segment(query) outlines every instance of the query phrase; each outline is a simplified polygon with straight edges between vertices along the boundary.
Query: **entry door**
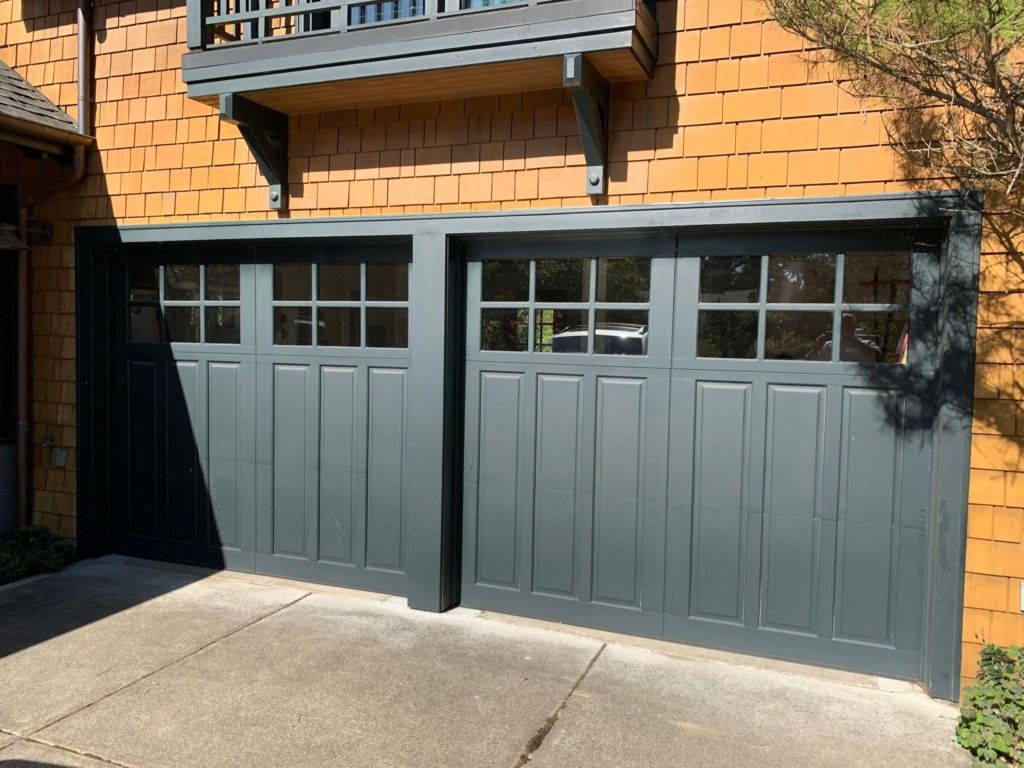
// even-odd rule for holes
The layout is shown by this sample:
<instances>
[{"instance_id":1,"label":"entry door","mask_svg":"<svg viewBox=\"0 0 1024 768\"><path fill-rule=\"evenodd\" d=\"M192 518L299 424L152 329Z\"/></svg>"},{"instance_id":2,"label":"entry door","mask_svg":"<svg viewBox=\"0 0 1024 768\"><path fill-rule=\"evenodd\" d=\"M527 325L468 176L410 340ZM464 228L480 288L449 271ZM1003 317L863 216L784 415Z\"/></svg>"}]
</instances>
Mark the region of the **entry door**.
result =
<instances>
[{"instance_id":1,"label":"entry door","mask_svg":"<svg viewBox=\"0 0 1024 768\"><path fill-rule=\"evenodd\" d=\"M124 272L125 309L119 329L118 382L125 406L119 414L117 455L127 477L119 485L120 550L135 555L248 570L404 593L406 508L405 479L406 384L408 364L408 253L384 243L365 259L366 250L343 246L230 248L179 253L175 259L133 255Z\"/></svg>"},{"instance_id":2,"label":"entry door","mask_svg":"<svg viewBox=\"0 0 1024 768\"><path fill-rule=\"evenodd\" d=\"M622 255L586 255L595 245L536 244L518 253L482 251L468 267L463 594L467 604L623 631L912 678L920 677L934 386L933 284L937 263L933 256L839 232L793 237L680 238L677 257L644 257L642 244L622 244Z\"/></svg>"}]
</instances>

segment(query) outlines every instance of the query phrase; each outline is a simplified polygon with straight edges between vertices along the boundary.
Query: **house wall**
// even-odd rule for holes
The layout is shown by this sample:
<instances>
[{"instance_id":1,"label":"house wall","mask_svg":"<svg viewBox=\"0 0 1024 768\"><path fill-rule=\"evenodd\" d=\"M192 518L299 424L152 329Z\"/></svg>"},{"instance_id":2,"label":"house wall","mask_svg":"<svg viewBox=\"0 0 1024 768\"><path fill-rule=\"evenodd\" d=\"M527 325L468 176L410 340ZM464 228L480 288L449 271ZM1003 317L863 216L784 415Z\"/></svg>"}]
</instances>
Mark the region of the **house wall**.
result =
<instances>
[{"instance_id":1,"label":"house wall","mask_svg":"<svg viewBox=\"0 0 1024 768\"><path fill-rule=\"evenodd\" d=\"M912 186L886 139L880 105L861 102L842 89L831 66L810 63L802 41L768 20L760 0L667 0L660 2L661 60L654 80L613 86L608 194L602 205L895 192ZM40 209L58 225L54 244L34 251L34 509L37 521L74 536L74 450L67 470L55 470L40 445L43 435L59 435L58 444L74 448L74 365L73 226L89 224L130 224L277 218L267 210L267 190L234 126L221 122L211 108L187 99L178 68L186 37L183 0L96 2L95 90L97 151L90 153L88 180L75 192ZM290 217L388 214L585 206L583 159L571 106L562 91L553 91L295 116L290 124ZM964 624L964 677L971 680L980 642L1024 643L1024 617L1018 609L1018 582L1024 575L1023 368L1024 268L1009 221L989 218L983 256ZM1 0L0 56L75 116L75 42L72 0Z\"/></svg>"}]
</instances>

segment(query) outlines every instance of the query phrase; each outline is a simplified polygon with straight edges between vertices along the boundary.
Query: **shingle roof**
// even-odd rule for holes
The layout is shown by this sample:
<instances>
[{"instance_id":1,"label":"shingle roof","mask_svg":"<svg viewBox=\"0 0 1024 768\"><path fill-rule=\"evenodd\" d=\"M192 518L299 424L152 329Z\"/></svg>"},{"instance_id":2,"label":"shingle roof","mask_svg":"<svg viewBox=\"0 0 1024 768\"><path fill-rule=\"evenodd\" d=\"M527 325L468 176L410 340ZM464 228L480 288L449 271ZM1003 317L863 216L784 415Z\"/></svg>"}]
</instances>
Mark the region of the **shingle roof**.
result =
<instances>
[{"instance_id":1,"label":"shingle roof","mask_svg":"<svg viewBox=\"0 0 1024 768\"><path fill-rule=\"evenodd\" d=\"M0 61L0 116L35 124L42 127L64 132L76 132L76 124L68 114L56 106L42 93L4 62Z\"/></svg>"}]
</instances>

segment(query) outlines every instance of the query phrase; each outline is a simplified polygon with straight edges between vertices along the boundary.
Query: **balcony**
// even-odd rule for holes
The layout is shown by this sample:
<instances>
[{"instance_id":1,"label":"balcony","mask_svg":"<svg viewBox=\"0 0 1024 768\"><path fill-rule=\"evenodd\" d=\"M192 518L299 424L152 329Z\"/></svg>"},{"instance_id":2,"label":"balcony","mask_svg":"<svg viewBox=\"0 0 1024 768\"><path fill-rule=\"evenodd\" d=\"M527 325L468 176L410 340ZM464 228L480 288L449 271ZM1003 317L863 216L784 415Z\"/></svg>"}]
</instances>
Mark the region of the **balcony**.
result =
<instances>
[{"instance_id":1,"label":"balcony","mask_svg":"<svg viewBox=\"0 0 1024 768\"><path fill-rule=\"evenodd\" d=\"M269 185L270 208L286 207L288 117L295 114L560 88L571 94L587 164L585 191L591 195L604 194L610 82L651 78L657 57L656 0L187 0L187 38L190 51L183 58L182 70L189 97L219 106L222 118L238 125Z\"/></svg>"},{"instance_id":2,"label":"balcony","mask_svg":"<svg viewBox=\"0 0 1024 768\"><path fill-rule=\"evenodd\" d=\"M188 0L188 52L183 58L183 76L190 96L213 105L223 93L244 94L247 99L285 114L330 110L561 87L564 54L582 53L606 81L636 80L651 76L657 53L657 29L651 0L386 0Z\"/></svg>"}]
</instances>

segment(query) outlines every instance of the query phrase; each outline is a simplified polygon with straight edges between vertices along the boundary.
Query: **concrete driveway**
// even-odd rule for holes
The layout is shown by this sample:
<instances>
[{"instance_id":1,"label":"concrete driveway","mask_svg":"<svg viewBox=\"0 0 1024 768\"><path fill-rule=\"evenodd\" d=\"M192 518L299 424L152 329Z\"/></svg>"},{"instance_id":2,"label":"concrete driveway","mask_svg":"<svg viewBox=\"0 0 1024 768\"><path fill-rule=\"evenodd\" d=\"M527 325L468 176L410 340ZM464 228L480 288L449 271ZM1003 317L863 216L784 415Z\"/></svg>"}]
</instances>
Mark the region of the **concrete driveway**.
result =
<instances>
[{"instance_id":1,"label":"concrete driveway","mask_svg":"<svg viewBox=\"0 0 1024 768\"><path fill-rule=\"evenodd\" d=\"M408 610L400 599L239 574L201 572L112 557L78 564L59 574L0 589L0 767L35 766L178 768L185 766L343 766L603 768L729 766L967 766L966 756L951 742L956 709L932 700L908 684L458 609L440 616Z\"/></svg>"}]
</instances>

